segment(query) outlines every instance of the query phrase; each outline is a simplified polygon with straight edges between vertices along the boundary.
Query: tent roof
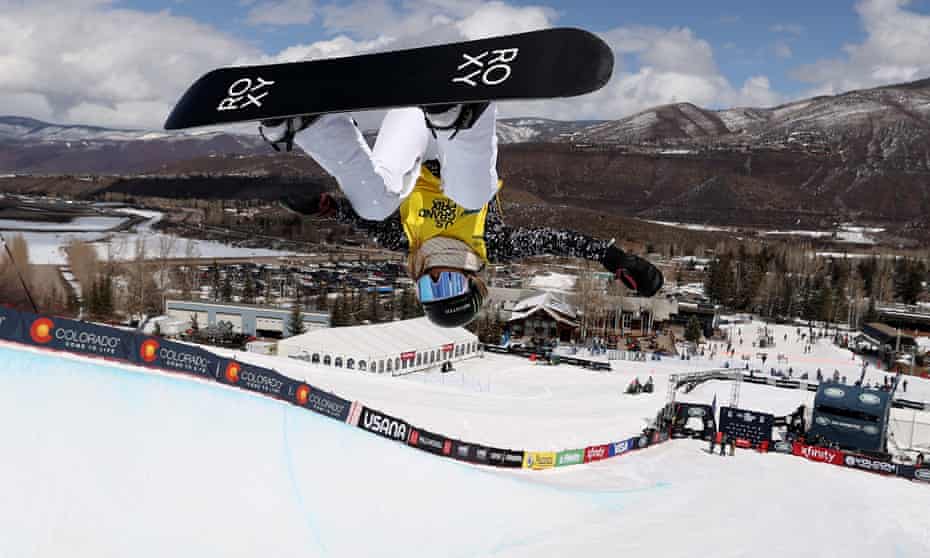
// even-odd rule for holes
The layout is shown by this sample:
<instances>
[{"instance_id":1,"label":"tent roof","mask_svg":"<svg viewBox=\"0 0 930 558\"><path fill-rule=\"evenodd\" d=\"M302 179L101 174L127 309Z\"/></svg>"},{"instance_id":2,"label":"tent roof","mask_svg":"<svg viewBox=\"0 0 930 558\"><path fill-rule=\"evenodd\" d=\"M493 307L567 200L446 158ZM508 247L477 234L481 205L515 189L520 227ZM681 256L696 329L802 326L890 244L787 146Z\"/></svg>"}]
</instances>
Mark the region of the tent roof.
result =
<instances>
[{"instance_id":1,"label":"tent roof","mask_svg":"<svg viewBox=\"0 0 930 558\"><path fill-rule=\"evenodd\" d=\"M467 343L477 341L477 336L463 328L441 328L433 324L425 317L415 319L363 326L317 329L301 335L285 338L279 342L279 347L288 347L291 351L324 352L366 358L393 355L408 351L417 351L437 348L448 343Z\"/></svg>"}]
</instances>

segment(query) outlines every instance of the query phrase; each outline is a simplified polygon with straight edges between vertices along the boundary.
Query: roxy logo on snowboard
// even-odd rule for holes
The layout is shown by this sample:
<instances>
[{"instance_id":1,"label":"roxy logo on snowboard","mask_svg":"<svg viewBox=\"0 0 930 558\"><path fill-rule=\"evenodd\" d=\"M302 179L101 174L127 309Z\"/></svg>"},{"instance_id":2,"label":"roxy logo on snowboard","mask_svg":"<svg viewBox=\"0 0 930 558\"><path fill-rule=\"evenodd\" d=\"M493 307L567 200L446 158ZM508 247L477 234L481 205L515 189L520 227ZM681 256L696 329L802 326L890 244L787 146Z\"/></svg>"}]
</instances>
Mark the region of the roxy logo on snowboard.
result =
<instances>
[{"instance_id":1,"label":"roxy logo on snowboard","mask_svg":"<svg viewBox=\"0 0 930 558\"><path fill-rule=\"evenodd\" d=\"M263 100L271 91L270 86L275 85L274 81L265 80L257 75L254 79L250 78L241 78L232 83L227 90L227 96L221 100L216 110L219 111L232 111L245 109L249 107L254 107L258 108L262 107Z\"/></svg>"},{"instance_id":2,"label":"roxy logo on snowboard","mask_svg":"<svg viewBox=\"0 0 930 558\"><path fill-rule=\"evenodd\" d=\"M452 83L463 84L471 87L475 87L480 84L491 86L498 85L506 81L511 77L512 71L511 63L518 57L519 48L510 48L485 51L473 56L466 53L461 54L464 60L457 68L457 72L462 74L452 78Z\"/></svg>"}]
</instances>

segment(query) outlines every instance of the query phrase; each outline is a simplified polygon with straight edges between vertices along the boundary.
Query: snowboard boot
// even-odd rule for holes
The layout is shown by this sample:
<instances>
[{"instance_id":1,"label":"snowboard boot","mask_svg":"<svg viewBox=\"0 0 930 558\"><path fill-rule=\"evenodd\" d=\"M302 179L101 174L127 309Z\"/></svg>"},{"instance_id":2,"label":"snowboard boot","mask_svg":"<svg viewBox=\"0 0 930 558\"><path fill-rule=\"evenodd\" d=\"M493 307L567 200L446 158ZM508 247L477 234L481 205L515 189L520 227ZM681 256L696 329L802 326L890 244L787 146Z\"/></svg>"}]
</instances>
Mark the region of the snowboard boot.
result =
<instances>
[{"instance_id":1,"label":"snowboard boot","mask_svg":"<svg viewBox=\"0 0 930 558\"><path fill-rule=\"evenodd\" d=\"M436 130L443 131L453 130L450 140L461 130L471 128L489 105L489 101L468 103L431 105L421 107L424 112L427 126L436 138Z\"/></svg>"}]
</instances>

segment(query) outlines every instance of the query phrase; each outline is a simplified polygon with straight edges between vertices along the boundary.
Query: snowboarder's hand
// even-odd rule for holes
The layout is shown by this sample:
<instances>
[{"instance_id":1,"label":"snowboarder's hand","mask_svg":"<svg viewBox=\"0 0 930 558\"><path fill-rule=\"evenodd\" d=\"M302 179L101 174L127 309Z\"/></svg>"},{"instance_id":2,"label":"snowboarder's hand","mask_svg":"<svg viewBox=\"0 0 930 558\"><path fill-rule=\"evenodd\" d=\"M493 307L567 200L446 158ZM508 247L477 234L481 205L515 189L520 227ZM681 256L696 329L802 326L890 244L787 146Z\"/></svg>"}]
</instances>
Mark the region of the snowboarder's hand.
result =
<instances>
[{"instance_id":1,"label":"snowboarder's hand","mask_svg":"<svg viewBox=\"0 0 930 558\"><path fill-rule=\"evenodd\" d=\"M317 116L299 116L288 118L265 119L260 122L259 129L260 134L276 151L280 151L282 145L286 151L291 151L294 138L298 132L310 126L317 118Z\"/></svg>"},{"instance_id":2,"label":"snowboarder's hand","mask_svg":"<svg viewBox=\"0 0 930 558\"><path fill-rule=\"evenodd\" d=\"M609 271L628 288L641 296L650 297L660 290L664 283L664 279L660 270L647 260L631 254L626 253L612 244L607 249L601 261L605 268Z\"/></svg>"},{"instance_id":3,"label":"snowboarder's hand","mask_svg":"<svg viewBox=\"0 0 930 558\"><path fill-rule=\"evenodd\" d=\"M279 200L282 207L292 212L307 216L328 217L335 215L338 209L337 202L329 193L324 192L320 193L307 195L290 195L283 197Z\"/></svg>"}]
</instances>

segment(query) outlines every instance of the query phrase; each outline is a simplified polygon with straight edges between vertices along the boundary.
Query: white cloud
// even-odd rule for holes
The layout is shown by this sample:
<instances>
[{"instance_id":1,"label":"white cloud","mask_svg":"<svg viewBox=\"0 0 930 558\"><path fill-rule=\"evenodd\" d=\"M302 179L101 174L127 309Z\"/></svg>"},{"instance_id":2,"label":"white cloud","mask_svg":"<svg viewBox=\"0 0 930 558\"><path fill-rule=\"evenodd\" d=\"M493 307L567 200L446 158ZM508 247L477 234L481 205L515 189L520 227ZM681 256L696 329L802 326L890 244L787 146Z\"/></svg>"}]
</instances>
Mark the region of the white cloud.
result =
<instances>
[{"instance_id":1,"label":"white cloud","mask_svg":"<svg viewBox=\"0 0 930 558\"><path fill-rule=\"evenodd\" d=\"M844 45L845 57L823 60L799 67L794 73L797 78L812 84L812 90L822 93L838 93L843 91L923 78L930 74L930 17L906 9L911 0L862 0L855 6L867 35L865 42Z\"/></svg>"},{"instance_id":2,"label":"white cloud","mask_svg":"<svg viewBox=\"0 0 930 558\"><path fill-rule=\"evenodd\" d=\"M0 0L0 95L5 100L3 111L62 122L79 122L114 126L160 128L173 104L192 81L206 71L222 65L277 62L332 57L470 39L483 36L550 27L557 23L559 12L542 5L513 5L495 0L407 0L402 4L381 0L364 0L350 5L319 5L320 24L333 35L325 40L307 44L298 44L277 52L262 52L246 42L226 35L209 26L165 11L155 13L116 8L114 3L103 0L78 0L57 6ZM741 84L731 84L718 69L711 45L689 29L630 26L613 29L602 35L615 51L615 76L600 92L572 99L503 104L502 114L546 116L560 118L620 118L661 103L687 101L707 107L771 104L781 99L764 76L756 76ZM263 13L267 21L292 22L313 15L314 9L279 19ZM239 2L254 12L264 6L284 7L284 2ZM313 7L313 2L302 2L299 7ZM371 121L371 113L361 119Z\"/></svg>"},{"instance_id":3,"label":"white cloud","mask_svg":"<svg viewBox=\"0 0 930 558\"><path fill-rule=\"evenodd\" d=\"M277 0L263 2L253 5L247 14L247 22L254 25L301 25L309 23L315 18L315 0Z\"/></svg>"},{"instance_id":4,"label":"white cloud","mask_svg":"<svg viewBox=\"0 0 930 558\"><path fill-rule=\"evenodd\" d=\"M532 6L522 7L514 7L495 1L483 5L465 18L457 22L456 26L465 38L471 40L499 35L527 32L551 27L556 14L554 10L548 8Z\"/></svg>"},{"instance_id":5,"label":"white cloud","mask_svg":"<svg viewBox=\"0 0 930 558\"><path fill-rule=\"evenodd\" d=\"M614 49L616 55L614 77L601 91L573 99L502 103L501 114L508 116L542 116L565 119L586 118L620 118L655 105L673 102L689 102L708 107L739 105L770 105L782 101L781 96L772 90L766 76L756 76L737 86L732 85L721 73L715 61L712 47L688 28L663 28L644 26L628 26L614 29L601 35ZM555 26L559 13L544 6L512 6L499 1L485 2L478 0L408 0L401 9L384 0L371 0L362 3L322 7L324 26L332 32L345 33L335 39L294 47L276 55L279 59L344 55L388 49L405 48ZM351 36L363 37L367 40L353 40Z\"/></svg>"},{"instance_id":6,"label":"white cloud","mask_svg":"<svg viewBox=\"0 0 930 558\"><path fill-rule=\"evenodd\" d=\"M783 41L776 41L773 46L773 49L776 57L780 59L788 59L793 56L793 52L790 46L787 42Z\"/></svg>"},{"instance_id":7,"label":"white cloud","mask_svg":"<svg viewBox=\"0 0 930 558\"><path fill-rule=\"evenodd\" d=\"M166 12L150 13L115 8L108 2L82 1L53 5L43 2L4 2L0 0L0 96L4 101L3 111L63 122L102 123L97 117L112 125L160 128L170 108L187 86L202 73L241 57L256 56L253 48L210 27Z\"/></svg>"},{"instance_id":8,"label":"white cloud","mask_svg":"<svg viewBox=\"0 0 930 558\"><path fill-rule=\"evenodd\" d=\"M770 30L774 33L784 34L796 36L801 36L804 32L804 27L798 24L775 24L770 27Z\"/></svg>"}]
</instances>

